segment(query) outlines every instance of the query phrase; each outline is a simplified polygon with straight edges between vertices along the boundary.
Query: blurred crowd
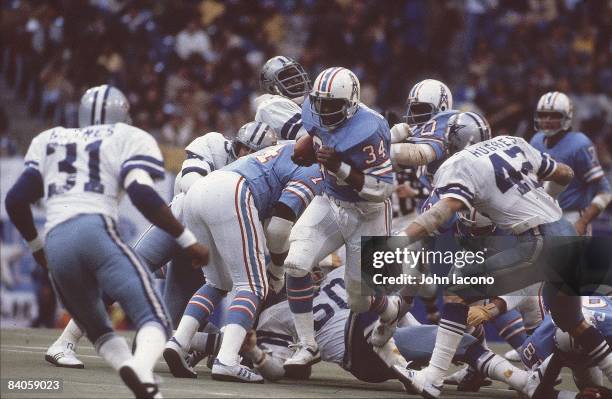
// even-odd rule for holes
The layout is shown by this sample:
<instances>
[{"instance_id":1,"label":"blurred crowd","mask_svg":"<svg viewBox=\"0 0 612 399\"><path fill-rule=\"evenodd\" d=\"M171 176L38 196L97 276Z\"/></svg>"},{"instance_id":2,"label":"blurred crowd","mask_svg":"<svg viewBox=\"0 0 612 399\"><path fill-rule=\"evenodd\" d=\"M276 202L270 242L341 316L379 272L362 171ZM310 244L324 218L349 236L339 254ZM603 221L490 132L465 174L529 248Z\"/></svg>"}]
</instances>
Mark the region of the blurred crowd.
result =
<instances>
[{"instance_id":1,"label":"blurred crowd","mask_svg":"<svg viewBox=\"0 0 612 399\"><path fill-rule=\"evenodd\" d=\"M7 0L2 5L3 73L11 88L26 100L31 114L55 125L76 126L79 96L90 86L105 83L115 84L129 96L134 124L154 134L163 143L182 146L206 131L219 131L229 136L254 115L250 104L258 92L259 70L265 59L281 53L300 60L313 79L320 70L338 64L352 69L362 81L362 101L380 110L392 110L402 115L408 89L423 77L444 80L454 93L456 108L474 108L485 113L497 134L531 136L533 111L540 94L553 89L568 92L575 104L575 128L582 129L596 140L608 140L612 125L612 68L610 34L612 11L607 0L454 0L438 1L414 0L192 0L172 1L150 0L69 0L43 1Z\"/></svg>"}]
</instances>

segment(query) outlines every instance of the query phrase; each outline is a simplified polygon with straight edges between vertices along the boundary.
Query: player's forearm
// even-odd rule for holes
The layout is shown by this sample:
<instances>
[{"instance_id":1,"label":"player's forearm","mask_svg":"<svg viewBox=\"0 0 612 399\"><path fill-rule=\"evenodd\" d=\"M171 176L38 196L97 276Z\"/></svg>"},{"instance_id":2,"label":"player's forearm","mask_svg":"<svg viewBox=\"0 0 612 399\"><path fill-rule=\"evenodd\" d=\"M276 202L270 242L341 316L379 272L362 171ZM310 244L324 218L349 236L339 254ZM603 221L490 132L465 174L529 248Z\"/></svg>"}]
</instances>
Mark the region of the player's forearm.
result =
<instances>
[{"instance_id":1,"label":"player's forearm","mask_svg":"<svg viewBox=\"0 0 612 399\"><path fill-rule=\"evenodd\" d=\"M411 242L416 241L432 234L442 225L453 216L454 212L461 210L464 206L461 201L451 198L445 198L435 204L428 210L417 217L408 227L405 231L405 234L409 237Z\"/></svg>"},{"instance_id":2,"label":"player's forearm","mask_svg":"<svg viewBox=\"0 0 612 399\"><path fill-rule=\"evenodd\" d=\"M360 171L343 162L337 172L335 172L336 176L357 191L359 196L364 199L371 202L383 202L390 196L393 190L393 184L385 182L373 176L367 175Z\"/></svg>"},{"instance_id":3,"label":"player's forearm","mask_svg":"<svg viewBox=\"0 0 612 399\"><path fill-rule=\"evenodd\" d=\"M425 165L435 160L436 156L434 149L428 144L403 143L391 144L391 158L394 163L404 166L416 166Z\"/></svg>"},{"instance_id":4,"label":"player's forearm","mask_svg":"<svg viewBox=\"0 0 612 399\"><path fill-rule=\"evenodd\" d=\"M273 381L279 380L285 376L285 371L283 365L285 361L267 353L257 346L255 345L252 350L244 354L253 362L256 369L265 379Z\"/></svg>"},{"instance_id":5,"label":"player's forearm","mask_svg":"<svg viewBox=\"0 0 612 399\"><path fill-rule=\"evenodd\" d=\"M42 197L44 191L42 179L39 172L32 169L26 169L22 174L12 188L8 191L5 201L5 205L8 216L12 222L26 241L30 242L34 240L38 237L38 233L34 223L32 212L30 206Z\"/></svg>"},{"instance_id":6,"label":"player's forearm","mask_svg":"<svg viewBox=\"0 0 612 399\"><path fill-rule=\"evenodd\" d=\"M556 183L562 186L567 186L571 182L574 177L574 172L569 166L559 162L556 167L554 171L548 176L542 179L546 181L551 181Z\"/></svg>"}]
</instances>

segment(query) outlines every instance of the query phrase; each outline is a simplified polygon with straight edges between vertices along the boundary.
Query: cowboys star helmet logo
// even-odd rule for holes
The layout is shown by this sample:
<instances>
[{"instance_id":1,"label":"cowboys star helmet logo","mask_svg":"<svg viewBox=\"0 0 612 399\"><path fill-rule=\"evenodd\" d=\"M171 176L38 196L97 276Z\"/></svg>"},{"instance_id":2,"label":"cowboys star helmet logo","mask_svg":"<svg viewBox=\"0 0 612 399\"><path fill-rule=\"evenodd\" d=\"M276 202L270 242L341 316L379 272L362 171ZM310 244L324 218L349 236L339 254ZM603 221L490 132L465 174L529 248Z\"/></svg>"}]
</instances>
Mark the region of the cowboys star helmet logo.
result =
<instances>
[{"instance_id":1,"label":"cowboys star helmet logo","mask_svg":"<svg viewBox=\"0 0 612 399\"><path fill-rule=\"evenodd\" d=\"M440 99L438 109L441 111L446 111L449 107L448 95L447 94L445 89L441 84L440 86Z\"/></svg>"}]
</instances>

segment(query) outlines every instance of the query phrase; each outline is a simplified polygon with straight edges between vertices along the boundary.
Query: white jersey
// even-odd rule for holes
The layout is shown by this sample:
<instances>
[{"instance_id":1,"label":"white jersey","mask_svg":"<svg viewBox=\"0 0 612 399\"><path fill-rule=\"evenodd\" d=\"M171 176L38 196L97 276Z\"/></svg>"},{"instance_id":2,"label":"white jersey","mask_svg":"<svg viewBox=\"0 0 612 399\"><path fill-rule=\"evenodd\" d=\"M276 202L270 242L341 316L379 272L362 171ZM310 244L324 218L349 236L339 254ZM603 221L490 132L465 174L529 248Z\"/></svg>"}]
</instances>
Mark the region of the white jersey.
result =
<instances>
[{"instance_id":1,"label":"white jersey","mask_svg":"<svg viewBox=\"0 0 612 399\"><path fill-rule=\"evenodd\" d=\"M308 134L302 125L301 112L301 107L293 101L280 95L265 94L254 100L258 104L255 117L255 121L259 122L263 122L267 124L276 132L279 139L286 140L296 140L301 137Z\"/></svg>"},{"instance_id":2,"label":"white jersey","mask_svg":"<svg viewBox=\"0 0 612 399\"><path fill-rule=\"evenodd\" d=\"M485 215L496 225L518 234L538 225L558 221L561 217L561 209L553 198L547 194L539 181L554 172L557 163L547 154L539 152L522 138L507 136L499 136L489 140L472 145L455 154L443 163L434 175L434 187L440 198L451 197L461 200L469 209L473 208Z\"/></svg>"},{"instance_id":3,"label":"white jersey","mask_svg":"<svg viewBox=\"0 0 612 399\"><path fill-rule=\"evenodd\" d=\"M32 140L25 158L25 166L38 169L43 179L46 210L46 232L58 224L80 214L101 214L109 216L116 220L118 212L118 202L123 191L123 180L130 170L138 168L146 171L155 179L164 177L163 159L159 148L154 138L143 130L121 123L106 125L98 125L77 129L70 129L59 127L42 132Z\"/></svg>"},{"instance_id":4,"label":"white jersey","mask_svg":"<svg viewBox=\"0 0 612 399\"><path fill-rule=\"evenodd\" d=\"M345 349L345 338L344 334L345 326L349 316L350 310L347 303L347 295L344 286L344 266L340 266L329 273L321 284L321 289L315 297L313 303L313 309L315 333L315 339L321 352L322 360L342 365ZM293 355L293 350L287 347L297 341L297 333L294 325L293 316L289 308L289 302L285 300L264 310L261 314L257 328L257 343L261 348L284 361Z\"/></svg>"},{"instance_id":5,"label":"white jersey","mask_svg":"<svg viewBox=\"0 0 612 399\"><path fill-rule=\"evenodd\" d=\"M186 153L186 159L183 163L180 173L176 176L174 194L180 194L180 178L188 173L195 172L204 176L213 171L221 168L232 162L236 159L232 152L232 141L226 138L222 134L215 132L210 132L193 140L185 149Z\"/></svg>"}]
</instances>

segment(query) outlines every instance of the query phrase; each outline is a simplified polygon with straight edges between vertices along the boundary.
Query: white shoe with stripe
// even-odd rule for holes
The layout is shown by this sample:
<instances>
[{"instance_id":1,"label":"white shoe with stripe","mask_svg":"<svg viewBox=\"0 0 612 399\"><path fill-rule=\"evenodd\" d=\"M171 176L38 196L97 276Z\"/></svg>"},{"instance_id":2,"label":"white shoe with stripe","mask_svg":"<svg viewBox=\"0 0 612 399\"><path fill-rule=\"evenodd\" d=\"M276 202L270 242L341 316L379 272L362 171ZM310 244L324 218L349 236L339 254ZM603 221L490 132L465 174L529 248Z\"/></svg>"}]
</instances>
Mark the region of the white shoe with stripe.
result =
<instances>
[{"instance_id":1,"label":"white shoe with stripe","mask_svg":"<svg viewBox=\"0 0 612 399\"><path fill-rule=\"evenodd\" d=\"M78 359L74 350L75 347L73 343L69 342L56 342L48 348L45 357L46 361L58 367L82 369L84 368L83 362Z\"/></svg>"}]
</instances>

